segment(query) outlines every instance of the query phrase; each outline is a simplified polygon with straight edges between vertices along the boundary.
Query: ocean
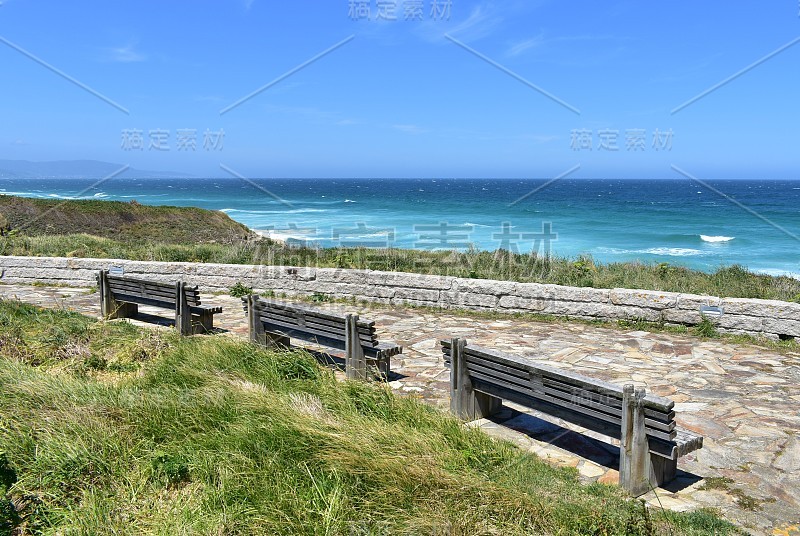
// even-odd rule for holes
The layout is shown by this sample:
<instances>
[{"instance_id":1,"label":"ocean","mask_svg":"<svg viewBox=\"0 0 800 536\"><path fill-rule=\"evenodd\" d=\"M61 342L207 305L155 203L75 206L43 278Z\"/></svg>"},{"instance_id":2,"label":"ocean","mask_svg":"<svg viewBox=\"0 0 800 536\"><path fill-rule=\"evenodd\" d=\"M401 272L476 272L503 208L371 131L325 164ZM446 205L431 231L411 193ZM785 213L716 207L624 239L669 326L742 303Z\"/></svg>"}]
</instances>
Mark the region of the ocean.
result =
<instances>
[{"instance_id":1,"label":"ocean","mask_svg":"<svg viewBox=\"0 0 800 536\"><path fill-rule=\"evenodd\" d=\"M291 242L323 246L338 245L427 249L508 249L521 252L535 251L569 257L587 254L602 262L634 261L663 262L707 271L738 263L754 271L776 275L786 274L800 277L800 181L758 180L719 180L700 183L689 180L613 180L565 179L554 181L527 179L162 179L111 179L101 183L88 179L25 179L0 179L0 193L42 198L135 200L142 204L192 206L223 211L234 219L263 234Z\"/></svg>"}]
</instances>

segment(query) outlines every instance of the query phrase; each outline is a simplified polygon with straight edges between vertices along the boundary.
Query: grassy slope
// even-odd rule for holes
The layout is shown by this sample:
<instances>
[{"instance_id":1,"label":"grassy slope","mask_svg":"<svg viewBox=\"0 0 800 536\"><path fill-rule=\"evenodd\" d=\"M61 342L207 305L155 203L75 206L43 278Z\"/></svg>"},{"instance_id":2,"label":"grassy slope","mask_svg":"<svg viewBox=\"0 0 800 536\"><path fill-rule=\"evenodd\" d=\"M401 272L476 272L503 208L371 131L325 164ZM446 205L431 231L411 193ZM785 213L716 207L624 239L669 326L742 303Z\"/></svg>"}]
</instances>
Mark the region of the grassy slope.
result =
<instances>
[{"instance_id":1,"label":"grassy slope","mask_svg":"<svg viewBox=\"0 0 800 536\"><path fill-rule=\"evenodd\" d=\"M0 302L0 534L9 534L11 525L29 532L92 534L126 533L327 534L723 534L735 530L706 511L685 514L654 512L646 516L637 501L626 501L618 487L578 485L574 470L555 469L505 443L497 442L414 400L397 398L383 385L341 382L303 353L269 353L228 337L179 338L168 332L143 330L124 323L101 323L73 313L47 311L16 303Z\"/></svg>"},{"instance_id":2,"label":"grassy slope","mask_svg":"<svg viewBox=\"0 0 800 536\"><path fill-rule=\"evenodd\" d=\"M3 212L18 232L0 239L0 255L64 256L137 259L142 260L210 262L367 269L408 272L603 288L630 288L703 294L719 296L800 301L800 281L792 278L752 274L738 266L725 267L709 274L663 263L659 264L622 263L600 264L587 257L576 259L546 258L502 252L438 252L395 249L383 250L348 248L317 249L285 246L268 240L236 239L246 230L222 213L188 208L139 206L107 201L91 201L55 202L0 196L0 229ZM35 206L40 210L57 202L59 207L33 226L19 229L21 211L10 212L8 206ZM116 223L112 225L98 225L104 221ZM135 224L125 223L133 217Z\"/></svg>"},{"instance_id":3,"label":"grassy slope","mask_svg":"<svg viewBox=\"0 0 800 536\"><path fill-rule=\"evenodd\" d=\"M35 199L2 195L0 199L0 226L18 230L27 236L62 235L78 232L128 242L153 241L173 244L186 243L229 243L244 240L252 235L248 229L221 212L189 207L151 206L113 201L77 200L71 201Z\"/></svg>"}]
</instances>

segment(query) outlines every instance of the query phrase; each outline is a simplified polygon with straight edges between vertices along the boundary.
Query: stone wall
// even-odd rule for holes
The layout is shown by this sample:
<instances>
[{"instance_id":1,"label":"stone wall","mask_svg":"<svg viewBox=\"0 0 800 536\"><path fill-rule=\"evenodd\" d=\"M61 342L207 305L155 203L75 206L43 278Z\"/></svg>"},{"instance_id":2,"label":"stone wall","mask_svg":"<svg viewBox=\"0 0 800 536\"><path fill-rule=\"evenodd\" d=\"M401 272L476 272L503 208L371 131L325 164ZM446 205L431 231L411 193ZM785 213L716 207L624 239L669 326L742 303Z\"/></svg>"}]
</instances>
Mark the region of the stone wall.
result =
<instances>
[{"instance_id":1,"label":"stone wall","mask_svg":"<svg viewBox=\"0 0 800 536\"><path fill-rule=\"evenodd\" d=\"M782 338L800 337L800 304L779 301L714 297L642 290L581 288L544 284L511 282L364 270L250 265L156 262L100 259L28 257L7 257L0 257L0 283L30 284L34 282L80 286L94 285L97 271L112 266L122 266L125 274L172 282L179 278L208 292L225 291L239 282L260 292L272 291L289 295L309 295L320 293L344 298L351 297L378 303L542 314L604 320L626 319L692 325L701 321L700 307L705 306L721 307L723 315L711 318L719 331Z\"/></svg>"}]
</instances>

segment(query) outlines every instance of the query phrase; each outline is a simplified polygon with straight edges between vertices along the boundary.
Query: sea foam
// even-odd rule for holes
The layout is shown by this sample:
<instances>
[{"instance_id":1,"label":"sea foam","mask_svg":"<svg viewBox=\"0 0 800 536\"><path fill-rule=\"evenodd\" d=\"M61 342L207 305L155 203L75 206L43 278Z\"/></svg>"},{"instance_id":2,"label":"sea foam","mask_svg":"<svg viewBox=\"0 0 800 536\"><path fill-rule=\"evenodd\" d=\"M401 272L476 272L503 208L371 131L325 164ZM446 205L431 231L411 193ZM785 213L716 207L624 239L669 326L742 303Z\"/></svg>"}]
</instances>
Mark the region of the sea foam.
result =
<instances>
[{"instance_id":1,"label":"sea foam","mask_svg":"<svg viewBox=\"0 0 800 536\"><path fill-rule=\"evenodd\" d=\"M720 236L699 235L702 241L707 242L714 243L723 242L727 242L734 239L736 237Z\"/></svg>"}]
</instances>

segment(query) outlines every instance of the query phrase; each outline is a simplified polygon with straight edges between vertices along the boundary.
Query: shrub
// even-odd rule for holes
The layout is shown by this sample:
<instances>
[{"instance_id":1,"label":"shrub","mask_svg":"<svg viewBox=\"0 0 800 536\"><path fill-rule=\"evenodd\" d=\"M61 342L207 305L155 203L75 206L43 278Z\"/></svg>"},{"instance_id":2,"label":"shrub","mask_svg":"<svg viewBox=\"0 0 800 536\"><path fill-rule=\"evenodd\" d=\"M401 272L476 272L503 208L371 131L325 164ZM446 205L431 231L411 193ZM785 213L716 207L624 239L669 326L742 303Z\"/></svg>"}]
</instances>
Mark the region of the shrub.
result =
<instances>
[{"instance_id":1,"label":"shrub","mask_svg":"<svg viewBox=\"0 0 800 536\"><path fill-rule=\"evenodd\" d=\"M232 297L239 298L244 297L248 295L253 294L253 288L246 286L240 282L237 282L234 286L229 289L229 293Z\"/></svg>"}]
</instances>

